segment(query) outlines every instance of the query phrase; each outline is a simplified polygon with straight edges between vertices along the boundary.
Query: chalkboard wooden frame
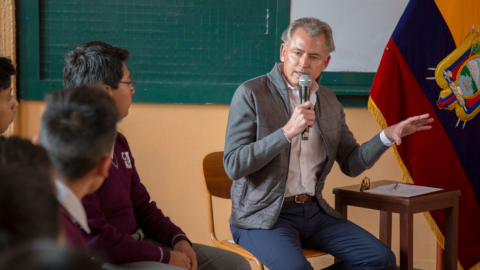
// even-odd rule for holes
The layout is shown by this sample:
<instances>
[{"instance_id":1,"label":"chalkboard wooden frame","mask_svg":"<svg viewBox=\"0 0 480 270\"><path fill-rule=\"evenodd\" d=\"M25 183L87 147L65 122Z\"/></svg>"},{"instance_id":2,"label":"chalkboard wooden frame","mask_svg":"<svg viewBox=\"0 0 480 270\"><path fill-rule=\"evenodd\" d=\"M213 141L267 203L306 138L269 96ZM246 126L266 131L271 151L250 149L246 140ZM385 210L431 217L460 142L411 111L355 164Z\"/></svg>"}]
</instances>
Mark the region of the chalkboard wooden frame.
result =
<instances>
[{"instance_id":1,"label":"chalkboard wooden frame","mask_svg":"<svg viewBox=\"0 0 480 270\"><path fill-rule=\"evenodd\" d=\"M46 94L62 88L62 80L42 80L40 74L40 41L39 18L39 0L16 0L18 38L19 70L19 96L21 100L42 100ZM209 83L162 83L159 91L143 91L139 87L133 97L133 102L154 103L209 104L229 104L238 83L223 83L213 85ZM351 107L366 107L370 89L375 73L349 72L323 72L322 84L334 91L344 106ZM289 23L290 0L277 0L275 36L276 36L275 44L276 62L280 61L279 57L282 33ZM158 84L144 83L145 88L159 87Z\"/></svg>"}]
</instances>

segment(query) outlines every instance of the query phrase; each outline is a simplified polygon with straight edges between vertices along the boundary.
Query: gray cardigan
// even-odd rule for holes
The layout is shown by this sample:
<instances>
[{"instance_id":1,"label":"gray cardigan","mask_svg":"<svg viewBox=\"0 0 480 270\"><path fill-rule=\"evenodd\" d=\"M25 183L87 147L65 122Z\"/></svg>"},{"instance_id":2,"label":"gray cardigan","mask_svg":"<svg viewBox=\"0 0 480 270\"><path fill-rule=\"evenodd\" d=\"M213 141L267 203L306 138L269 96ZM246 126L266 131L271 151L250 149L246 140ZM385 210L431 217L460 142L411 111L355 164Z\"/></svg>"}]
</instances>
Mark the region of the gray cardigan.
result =
<instances>
[{"instance_id":1,"label":"gray cardigan","mask_svg":"<svg viewBox=\"0 0 480 270\"><path fill-rule=\"evenodd\" d=\"M292 114L286 84L276 64L270 73L248 81L239 86L234 95L231 103L228 120L223 160L225 170L229 177L234 180L231 191L232 203L232 211L230 223L237 227L247 229L269 229L273 227L279 215L284 199L289 166L290 145L283 133L281 128L287 123ZM371 167L388 148L382 143L378 134L369 141L360 146L346 124L343 108L332 91L320 85L317 95L317 101L314 109L317 122L320 128L322 137L326 145L327 159L322 170L317 174L316 197L321 207L330 215L337 218L341 218L340 214L328 205L322 194L326 177L331 170L336 160L344 174L355 177Z\"/></svg>"}]
</instances>

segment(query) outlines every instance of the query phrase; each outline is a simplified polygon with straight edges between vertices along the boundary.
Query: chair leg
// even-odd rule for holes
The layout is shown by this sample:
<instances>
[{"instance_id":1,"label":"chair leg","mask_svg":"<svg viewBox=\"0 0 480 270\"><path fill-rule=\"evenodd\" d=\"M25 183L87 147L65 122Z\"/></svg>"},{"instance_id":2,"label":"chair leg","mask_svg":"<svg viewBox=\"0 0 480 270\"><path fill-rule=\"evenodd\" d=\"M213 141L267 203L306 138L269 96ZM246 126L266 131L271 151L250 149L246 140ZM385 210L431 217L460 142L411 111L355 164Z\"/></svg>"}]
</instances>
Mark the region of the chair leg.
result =
<instances>
[{"instance_id":1,"label":"chair leg","mask_svg":"<svg viewBox=\"0 0 480 270\"><path fill-rule=\"evenodd\" d=\"M254 260L258 266L258 269L260 270L264 270L264 266L263 265L259 260L255 258Z\"/></svg>"}]
</instances>

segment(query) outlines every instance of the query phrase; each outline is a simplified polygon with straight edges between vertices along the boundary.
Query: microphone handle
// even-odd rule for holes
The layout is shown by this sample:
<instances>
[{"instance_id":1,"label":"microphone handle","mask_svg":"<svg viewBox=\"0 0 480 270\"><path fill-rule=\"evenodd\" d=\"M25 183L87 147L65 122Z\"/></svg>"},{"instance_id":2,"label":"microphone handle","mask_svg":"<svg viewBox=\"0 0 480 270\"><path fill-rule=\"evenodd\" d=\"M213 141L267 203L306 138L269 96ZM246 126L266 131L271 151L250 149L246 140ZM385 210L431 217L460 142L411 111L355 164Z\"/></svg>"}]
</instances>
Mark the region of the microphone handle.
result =
<instances>
[{"instance_id":1,"label":"microphone handle","mask_svg":"<svg viewBox=\"0 0 480 270\"><path fill-rule=\"evenodd\" d=\"M302 104L309 100L310 94L310 87L302 87ZM302 133L301 136L301 140L304 141L308 140L309 132L309 128L308 125Z\"/></svg>"}]
</instances>

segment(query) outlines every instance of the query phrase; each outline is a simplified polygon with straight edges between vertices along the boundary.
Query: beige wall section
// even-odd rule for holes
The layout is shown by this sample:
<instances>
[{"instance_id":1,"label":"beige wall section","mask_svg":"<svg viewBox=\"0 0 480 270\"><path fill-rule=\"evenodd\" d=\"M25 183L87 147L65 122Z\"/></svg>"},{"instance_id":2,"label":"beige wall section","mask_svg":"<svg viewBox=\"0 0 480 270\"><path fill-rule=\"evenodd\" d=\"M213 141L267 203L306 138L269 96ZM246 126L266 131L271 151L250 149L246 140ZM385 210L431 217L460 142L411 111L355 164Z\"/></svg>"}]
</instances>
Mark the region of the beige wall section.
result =
<instances>
[{"instance_id":1,"label":"beige wall section","mask_svg":"<svg viewBox=\"0 0 480 270\"><path fill-rule=\"evenodd\" d=\"M142 182L148 189L153 199L170 218L185 231L193 241L209 245L211 244L208 233L206 210L205 190L201 173L201 160L206 153L223 150L229 105L184 105L162 104L133 104L128 117L120 123L119 129L128 138ZM335 202L331 191L335 187L360 183L364 176L370 177L372 181L386 179L401 181L401 174L392 151L390 149L372 169L353 179L342 174L336 165L327 179L324 196L332 206ZM414 246L416 267L433 270L437 243L422 214L416 214L415 219L415 241ZM359 142L368 140L380 131L378 126L366 108L346 108L347 122ZM43 102L23 101L21 105L21 117L22 136L29 138L38 133L40 116L44 108ZM377 211L349 207L349 219L366 229L378 237L379 215ZM228 226L230 207L229 200L214 200L217 231L220 238L231 238ZM393 231L393 248L398 260L399 256L399 216L394 214ZM313 261L316 270L319 263Z\"/></svg>"}]
</instances>

